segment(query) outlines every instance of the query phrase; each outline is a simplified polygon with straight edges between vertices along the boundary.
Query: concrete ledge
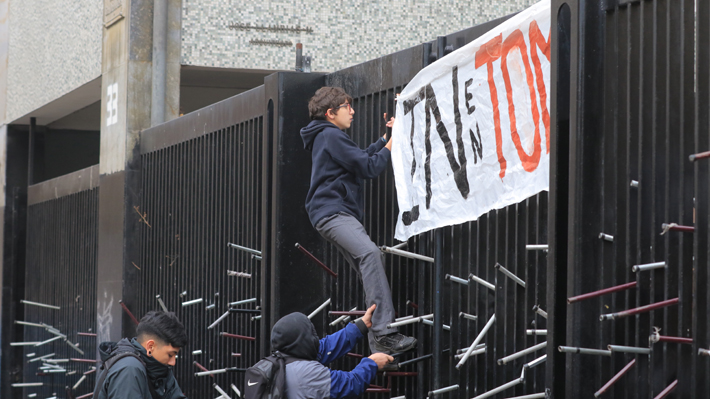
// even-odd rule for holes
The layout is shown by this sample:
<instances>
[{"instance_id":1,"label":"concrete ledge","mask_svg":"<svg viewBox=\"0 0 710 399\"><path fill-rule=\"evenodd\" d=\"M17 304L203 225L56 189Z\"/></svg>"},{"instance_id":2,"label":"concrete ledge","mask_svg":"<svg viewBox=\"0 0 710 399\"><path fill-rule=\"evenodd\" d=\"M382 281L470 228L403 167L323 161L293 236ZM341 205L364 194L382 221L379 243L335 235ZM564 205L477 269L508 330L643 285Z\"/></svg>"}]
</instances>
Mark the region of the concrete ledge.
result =
<instances>
[{"instance_id":1,"label":"concrete ledge","mask_svg":"<svg viewBox=\"0 0 710 399\"><path fill-rule=\"evenodd\" d=\"M95 188L99 186L99 164L90 167L30 186L28 188L28 206L78 193Z\"/></svg>"}]
</instances>

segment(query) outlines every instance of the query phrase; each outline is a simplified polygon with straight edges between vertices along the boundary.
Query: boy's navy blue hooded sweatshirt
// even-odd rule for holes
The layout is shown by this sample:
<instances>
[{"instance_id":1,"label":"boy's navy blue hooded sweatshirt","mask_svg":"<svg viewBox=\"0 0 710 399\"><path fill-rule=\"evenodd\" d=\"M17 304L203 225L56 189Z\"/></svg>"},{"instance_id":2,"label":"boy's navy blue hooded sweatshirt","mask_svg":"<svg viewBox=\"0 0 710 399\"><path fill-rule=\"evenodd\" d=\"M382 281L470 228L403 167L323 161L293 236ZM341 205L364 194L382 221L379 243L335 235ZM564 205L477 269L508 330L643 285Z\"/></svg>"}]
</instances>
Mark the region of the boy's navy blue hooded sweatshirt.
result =
<instances>
[{"instance_id":1,"label":"boy's navy blue hooded sweatshirt","mask_svg":"<svg viewBox=\"0 0 710 399\"><path fill-rule=\"evenodd\" d=\"M330 122L323 120L314 120L301 130L300 133L304 143L304 148L312 152L312 167L310 187L306 199L306 209L313 227L323 218L340 212L344 212L355 217L362 223L363 217L364 201L362 189L362 179L376 177L386 169L391 157L390 151L384 147L386 143L381 138L364 150L360 149L350 138L347 134Z\"/></svg>"}]
</instances>

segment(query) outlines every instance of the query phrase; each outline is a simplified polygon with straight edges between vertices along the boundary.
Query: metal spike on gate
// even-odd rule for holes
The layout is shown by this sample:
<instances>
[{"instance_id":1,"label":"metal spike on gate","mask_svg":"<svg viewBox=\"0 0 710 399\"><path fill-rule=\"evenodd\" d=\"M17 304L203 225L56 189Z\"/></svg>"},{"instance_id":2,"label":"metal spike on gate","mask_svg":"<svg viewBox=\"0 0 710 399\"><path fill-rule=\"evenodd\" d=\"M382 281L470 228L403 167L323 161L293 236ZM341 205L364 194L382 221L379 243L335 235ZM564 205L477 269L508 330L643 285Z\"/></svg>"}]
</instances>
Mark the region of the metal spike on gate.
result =
<instances>
[{"instance_id":1,"label":"metal spike on gate","mask_svg":"<svg viewBox=\"0 0 710 399\"><path fill-rule=\"evenodd\" d=\"M477 321L478 317L474 315L469 314L464 312L460 312L459 315L459 317L475 321Z\"/></svg>"},{"instance_id":2,"label":"metal spike on gate","mask_svg":"<svg viewBox=\"0 0 710 399\"><path fill-rule=\"evenodd\" d=\"M406 251L392 247L385 246L381 246L380 249L382 252L391 254L412 259L420 260L431 263L434 263L434 258L414 253Z\"/></svg>"},{"instance_id":3,"label":"metal spike on gate","mask_svg":"<svg viewBox=\"0 0 710 399\"><path fill-rule=\"evenodd\" d=\"M457 365L456 364L456 369L460 369L464 365L475 348L478 345L495 321L496 317L494 313L487 323L483 328L479 334L470 346L468 351L464 355Z\"/></svg>"},{"instance_id":4,"label":"metal spike on gate","mask_svg":"<svg viewBox=\"0 0 710 399\"><path fill-rule=\"evenodd\" d=\"M497 361L498 365L503 365L511 361L542 349L546 348L547 342L543 342L515 353L508 356L502 358Z\"/></svg>"},{"instance_id":5,"label":"metal spike on gate","mask_svg":"<svg viewBox=\"0 0 710 399\"><path fill-rule=\"evenodd\" d=\"M705 151L707 152L703 152L690 155L689 158L690 161L693 162L697 160L705 159L710 157L710 151Z\"/></svg>"},{"instance_id":6,"label":"metal spike on gate","mask_svg":"<svg viewBox=\"0 0 710 399\"><path fill-rule=\"evenodd\" d=\"M469 281L449 274L445 274L445 279L447 279L453 282L459 283L459 284L468 286L469 282Z\"/></svg>"},{"instance_id":7,"label":"metal spike on gate","mask_svg":"<svg viewBox=\"0 0 710 399\"><path fill-rule=\"evenodd\" d=\"M596 392L594 394L595 397L598 397L604 393L624 375L629 369L635 365L636 360L633 359L603 386Z\"/></svg>"},{"instance_id":8,"label":"metal spike on gate","mask_svg":"<svg viewBox=\"0 0 710 399\"><path fill-rule=\"evenodd\" d=\"M608 345L607 348L613 353L617 352L624 353L629 353L646 355L650 355L652 351L651 348L635 347L630 346L614 345Z\"/></svg>"},{"instance_id":9,"label":"metal spike on gate","mask_svg":"<svg viewBox=\"0 0 710 399\"><path fill-rule=\"evenodd\" d=\"M580 295L573 297L568 298L567 303L569 304L580 301L588 299L595 298L607 294L621 291L637 287L637 281L628 283L619 285Z\"/></svg>"},{"instance_id":10,"label":"metal spike on gate","mask_svg":"<svg viewBox=\"0 0 710 399\"><path fill-rule=\"evenodd\" d=\"M626 310L620 312L608 314L603 314L599 317L600 321L608 320L612 320L620 318L634 315L647 312L661 308L677 304L679 303L679 297L643 306Z\"/></svg>"},{"instance_id":11,"label":"metal spike on gate","mask_svg":"<svg viewBox=\"0 0 710 399\"><path fill-rule=\"evenodd\" d=\"M248 273L234 271L228 270L227 271L228 276L240 277L245 278L251 278L252 276L252 275Z\"/></svg>"},{"instance_id":12,"label":"metal spike on gate","mask_svg":"<svg viewBox=\"0 0 710 399\"><path fill-rule=\"evenodd\" d=\"M688 232L693 233L695 230L694 226L687 226L679 225L675 223L662 223L662 231L659 235L663 235L670 231L677 232Z\"/></svg>"},{"instance_id":13,"label":"metal spike on gate","mask_svg":"<svg viewBox=\"0 0 710 399\"><path fill-rule=\"evenodd\" d=\"M310 320L311 319L320 312L331 303L331 299L329 298L322 304L317 308L310 314L306 317Z\"/></svg>"},{"instance_id":14,"label":"metal spike on gate","mask_svg":"<svg viewBox=\"0 0 710 399\"><path fill-rule=\"evenodd\" d=\"M227 243L228 246L232 248L236 249L253 254L258 256L262 256L262 252L257 250L231 243Z\"/></svg>"},{"instance_id":15,"label":"metal spike on gate","mask_svg":"<svg viewBox=\"0 0 710 399\"><path fill-rule=\"evenodd\" d=\"M423 316L410 318L405 320L400 321L387 324L386 328L394 328L405 325L418 323L421 322L426 319L431 319L435 316L433 314L429 314Z\"/></svg>"},{"instance_id":16,"label":"metal spike on gate","mask_svg":"<svg viewBox=\"0 0 710 399\"><path fill-rule=\"evenodd\" d=\"M501 392L513 387L523 382L524 382L524 376L521 377L502 385L489 391L477 396L472 399L482 399L487 398Z\"/></svg>"},{"instance_id":17,"label":"metal spike on gate","mask_svg":"<svg viewBox=\"0 0 710 399\"><path fill-rule=\"evenodd\" d=\"M470 275L469 273L469 279L474 281L493 291L496 291L496 287L492 284L478 277L471 273Z\"/></svg>"},{"instance_id":18,"label":"metal spike on gate","mask_svg":"<svg viewBox=\"0 0 710 399\"><path fill-rule=\"evenodd\" d=\"M206 328L211 329L213 328L223 320L230 314L230 311L228 309L225 313L216 320L211 325Z\"/></svg>"},{"instance_id":19,"label":"metal spike on gate","mask_svg":"<svg viewBox=\"0 0 710 399\"><path fill-rule=\"evenodd\" d=\"M168 311L164 303L160 297L160 295L156 295L156 298L159 303L159 304L163 310L163 311L167 313Z\"/></svg>"},{"instance_id":20,"label":"metal spike on gate","mask_svg":"<svg viewBox=\"0 0 710 399\"><path fill-rule=\"evenodd\" d=\"M30 301L29 301L22 299L24 300L20 300L20 302L27 305L31 305L41 307L57 310L58 310L62 309L58 306L50 305L47 304Z\"/></svg>"},{"instance_id":21,"label":"metal spike on gate","mask_svg":"<svg viewBox=\"0 0 710 399\"><path fill-rule=\"evenodd\" d=\"M455 384L450 386L433 390L434 391L429 391L428 394L429 397L443 393L454 391L459 389L459 385Z\"/></svg>"},{"instance_id":22,"label":"metal spike on gate","mask_svg":"<svg viewBox=\"0 0 710 399\"><path fill-rule=\"evenodd\" d=\"M331 321L330 326L334 326L341 322L346 323L350 320L351 316L347 315L342 315L332 322ZM351 309L350 312L357 310L357 307L355 307Z\"/></svg>"},{"instance_id":23,"label":"metal spike on gate","mask_svg":"<svg viewBox=\"0 0 710 399\"><path fill-rule=\"evenodd\" d=\"M660 262L657 262L645 264L636 265L632 266L632 272L637 272L658 269L663 268L667 268L667 263L664 261Z\"/></svg>"},{"instance_id":24,"label":"metal spike on gate","mask_svg":"<svg viewBox=\"0 0 710 399\"><path fill-rule=\"evenodd\" d=\"M215 383L214 382L213 387L222 395L221 398L230 399L231 399L229 395L220 387Z\"/></svg>"},{"instance_id":25,"label":"metal spike on gate","mask_svg":"<svg viewBox=\"0 0 710 399\"><path fill-rule=\"evenodd\" d=\"M122 300L119 300L119 304L120 304L122 308L136 325L140 324L139 323L135 316L132 313L125 304Z\"/></svg>"},{"instance_id":26,"label":"metal spike on gate","mask_svg":"<svg viewBox=\"0 0 710 399\"><path fill-rule=\"evenodd\" d=\"M305 255L314 263L320 267L333 277L336 278L338 277L338 274L336 273L327 266L321 261L312 254L301 245L297 243L296 242L295 247Z\"/></svg>"},{"instance_id":27,"label":"metal spike on gate","mask_svg":"<svg viewBox=\"0 0 710 399\"><path fill-rule=\"evenodd\" d=\"M547 312L541 309L539 305L535 305L532 309L534 312L546 319L548 318L548 316Z\"/></svg>"},{"instance_id":28,"label":"metal spike on gate","mask_svg":"<svg viewBox=\"0 0 710 399\"><path fill-rule=\"evenodd\" d=\"M677 387L678 383L678 380L676 379L655 397L654 399L662 399L664 398Z\"/></svg>"},{"instance_id":29,"label":"metal spike on gate","mask_svg":"<svg viewBox=\"0 0 710 399\"><path fill-rule=\"evenodd\" d=\"M526 335L531 336L546 336L547 334L547 330L545 329L530 329L526 330Z\"/></svg>"},{"instance_id":30,"label":"metal spike on gate","mask_svg":"<svg viewBox=\"0 0 710 399\"><path fill-rule=\"evenodd\" d=\"M511 272L502 265L500 263L496 263L494 267L505 275L524 288L526 287L526 283L521 279L517 276Z\"/></svg>"},{"instance_id":31,"label":"metal spike on gate","mask_svg":"<svg viewBox=\"0 0 710 399\"><path fill-rule=\"evenodd\" d=\"M602 239L609 242L614 242L614 236L607 234L606 234L602 232L602 233L599 234L599 239Z\"/></svg>"},{"instance_id":32,"label":"metal spike on gate","mask_svg":"<svg viewBox=\"0 0 710 399\"><path fill-rule=\"evenodd\" d=\"M530 245L526 245L526 250L530 251L535 250L549 251L549 245L547 244L528 244Z\"/></svg>"}]
</instances>

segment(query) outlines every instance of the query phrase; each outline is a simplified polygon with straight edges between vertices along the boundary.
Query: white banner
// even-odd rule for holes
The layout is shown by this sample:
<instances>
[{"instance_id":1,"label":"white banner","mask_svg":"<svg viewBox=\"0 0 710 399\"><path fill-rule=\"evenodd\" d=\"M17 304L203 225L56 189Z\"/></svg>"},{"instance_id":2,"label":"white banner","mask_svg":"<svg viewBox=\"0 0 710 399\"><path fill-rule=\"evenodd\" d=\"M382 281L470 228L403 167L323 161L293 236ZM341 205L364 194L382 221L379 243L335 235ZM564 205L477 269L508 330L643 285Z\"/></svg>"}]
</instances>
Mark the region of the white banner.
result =
<instances>
[{"instance_id":1,"label":"white banner","mask_svg":"<svg viewBox=\"0 0 710 399\"><path fill-rule=\"evenodd\" d=\"M549 112L550 30L550 0L543 0L500 25L476 40L423 69L399 96L393 133L393 165L400 213L395 234L396 239L403 241L412 236L439 227L475 220L484 213L516 203L549 188L550 117Z\"/></svg>"}]
</instances>

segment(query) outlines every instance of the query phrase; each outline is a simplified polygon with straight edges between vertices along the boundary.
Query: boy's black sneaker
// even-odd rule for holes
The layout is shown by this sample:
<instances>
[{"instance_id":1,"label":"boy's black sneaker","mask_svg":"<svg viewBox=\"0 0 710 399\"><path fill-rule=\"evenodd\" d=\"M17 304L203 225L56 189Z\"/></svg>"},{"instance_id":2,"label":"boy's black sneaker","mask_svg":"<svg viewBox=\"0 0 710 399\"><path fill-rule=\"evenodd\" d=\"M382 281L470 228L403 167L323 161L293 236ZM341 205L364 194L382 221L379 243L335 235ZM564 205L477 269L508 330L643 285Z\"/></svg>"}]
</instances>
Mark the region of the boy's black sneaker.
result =
<instances>
[{"instance_id":1,"label":"boy's black sneaker","mask_svg":"<svg viewBox=\"0 0 710 399\"><path fill-rule=\"evenodd\" d=\"M405 352L417 346L417 340L413 337L405 336L399 332L386 335L378 336L374 338L375 342L375 350L381 352L391 355L398 353Z\"/></svg>"}]
</instances>

